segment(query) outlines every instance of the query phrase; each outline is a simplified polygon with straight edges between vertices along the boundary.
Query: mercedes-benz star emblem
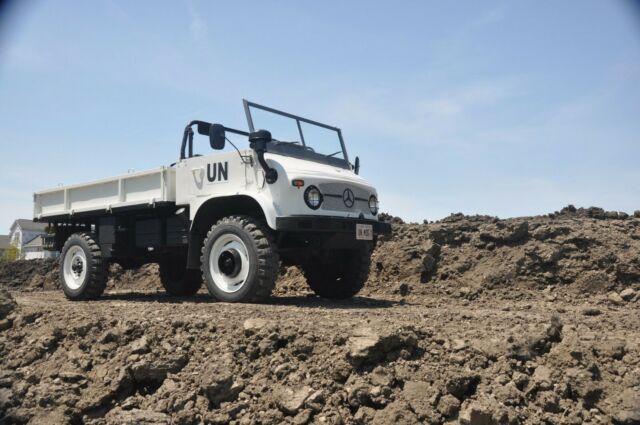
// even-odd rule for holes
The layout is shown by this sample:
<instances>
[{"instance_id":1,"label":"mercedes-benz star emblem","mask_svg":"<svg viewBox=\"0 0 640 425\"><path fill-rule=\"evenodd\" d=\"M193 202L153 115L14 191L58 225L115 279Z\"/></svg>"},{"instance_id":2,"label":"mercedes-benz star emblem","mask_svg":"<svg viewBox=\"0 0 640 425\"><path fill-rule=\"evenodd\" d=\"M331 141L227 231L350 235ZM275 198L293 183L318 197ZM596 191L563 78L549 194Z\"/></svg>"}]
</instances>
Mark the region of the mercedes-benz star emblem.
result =
<instances>
[{"instance_id":1,"label":"mercedes-benz star emblem","mask_svg":"<svg viewBox=\"0 0 640 425\"><path fill-rule=\"evenodd\" d=\"M346 207L350 208L353 207L355 201L355 197L353 192L349 189L348 188L344 190L342 198L344 203Z\"/></svg>"}]
</instances>

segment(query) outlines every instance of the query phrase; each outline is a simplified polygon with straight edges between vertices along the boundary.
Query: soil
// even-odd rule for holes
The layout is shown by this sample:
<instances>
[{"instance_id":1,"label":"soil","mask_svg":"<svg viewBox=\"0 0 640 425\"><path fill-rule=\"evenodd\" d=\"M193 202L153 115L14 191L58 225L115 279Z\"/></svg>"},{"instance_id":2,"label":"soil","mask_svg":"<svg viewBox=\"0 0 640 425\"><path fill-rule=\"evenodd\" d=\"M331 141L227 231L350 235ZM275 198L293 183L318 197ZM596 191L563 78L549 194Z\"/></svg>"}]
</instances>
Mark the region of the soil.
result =
<instances>
[{"instance_id":1,"label":"soil","mask_svg":"<svg viewBox=\"0 0 640 425\"><path fill-rule=\"evenodd\" d=\"M273 297L267 304L232 304L212 302L205 292L187 299L164 295L153 264L131 272L112 266L107 292L99 301L69 302L58 288L55 261L26 261L0 265L0 310L0 417L7 423L79 423L272 424L447 423L480 424L554 423L640 424L640 217L570 206L552 215L501 220L493 217L454 215L435 223L411 224L386 215L393 224L393 234L377 241L368 285L357 298L337 302L314 297L297 268L283 269Z\"/></svg>"}]
</instances>

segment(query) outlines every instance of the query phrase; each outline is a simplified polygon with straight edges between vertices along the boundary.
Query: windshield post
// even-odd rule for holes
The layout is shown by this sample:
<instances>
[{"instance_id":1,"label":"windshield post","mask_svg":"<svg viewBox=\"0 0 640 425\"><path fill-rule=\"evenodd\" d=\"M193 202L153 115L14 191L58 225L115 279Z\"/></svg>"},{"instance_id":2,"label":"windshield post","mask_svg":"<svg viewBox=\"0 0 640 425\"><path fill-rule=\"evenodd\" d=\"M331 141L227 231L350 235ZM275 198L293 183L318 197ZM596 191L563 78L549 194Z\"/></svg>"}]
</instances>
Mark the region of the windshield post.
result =
<instances>
[{"instance_id":1,"label":"windshield post","mask_svg":"<svg viewBox=\"0 0 640 425\"><path fill-rule=\"evenodd\" d=\"M254 132L255 130L254 126L249 107L249 102L245 99L243 99L243 104L247 121L248 122L249 132Z\"/></svg>"},{"instance_id":2,"label":"windshield post","mask_svg":"<svg viewBox=\"0 0 640 425\"><path fill-rule=\"evenodd\" d=\"M297 119L296 120L297 127L300 135L302 145L305 146L306 146L305 142L304 137L300 123L300 121L301 120ZM343 149L344 151L344 148Z\"/></svg>"},{"instance_id":3,"label":"windshield post","mask_svg":"<svg viewBox=\"0 0 640 425\"><path fill-rule=\"evenodd\" d=\"M337 132L339 137L340 143L342 148L345 161L349 162L348 156L346 148L341 131L338 127Z\"/></svg>"}]
</instances>

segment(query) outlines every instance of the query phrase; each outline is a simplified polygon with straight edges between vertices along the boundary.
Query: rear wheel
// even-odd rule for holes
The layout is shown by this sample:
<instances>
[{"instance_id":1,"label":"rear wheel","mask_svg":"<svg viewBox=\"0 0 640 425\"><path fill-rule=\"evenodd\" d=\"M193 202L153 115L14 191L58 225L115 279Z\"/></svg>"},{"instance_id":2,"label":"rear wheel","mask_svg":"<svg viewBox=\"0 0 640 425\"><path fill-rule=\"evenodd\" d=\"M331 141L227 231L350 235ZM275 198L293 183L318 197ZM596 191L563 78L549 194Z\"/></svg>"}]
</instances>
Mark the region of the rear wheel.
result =
<instances>
[{"instance_id":1,"label":"rear wheel","mask_svg":"<svg viewBox=\"0 0 640 425\"><path fill-rule=\"evenodd\" d=\"M159 262L159 271L161 283L168 294L175 296L190 296L195 295L202 286L202 276L199 270L186 269L186 259L171 257Z\"/></svg>"},{"instance_id":2,"label":"rear wheel","mask_svg":"<svg viewBox=\"0 0 640 425\"><path fill-rule=\"evenodd\" d=\"M263 301L269 297L274 287L278 272L279 260L276 248L269 231L263 223L253 218L246 216L230 216L222 219L215 224L208 233L203 246L201 260L203 277L206 285L211 295L220 301L233 302L256 302Z\"/></svg>"},{"instance_id":3,"label":"rear wheel","mask_svg":"<svg viewBox=\"0 0 640 425\"><path fill-rule=\"evenodd\" d=\"M70 236L64 244L60 257L60 283L67 298L74 300L96 299L105 291L108 267L102 256L102 253L92 234L86 233L77 233Z\"/></svg>"},{"instance_id":4,"label":"rear wheel","mask_svg":"<svg viewBox=\"0 0 640 425\"><path fill-rule=\"evenodd\" d=\"M355 296L363 287L368 278L371 261L371 248L367 245L358 249L348 250L336 250L329 253L321 259L309 262L301 267L311 289L319 296L331 299L345 299Z\"/></svg>"}]
</instances>

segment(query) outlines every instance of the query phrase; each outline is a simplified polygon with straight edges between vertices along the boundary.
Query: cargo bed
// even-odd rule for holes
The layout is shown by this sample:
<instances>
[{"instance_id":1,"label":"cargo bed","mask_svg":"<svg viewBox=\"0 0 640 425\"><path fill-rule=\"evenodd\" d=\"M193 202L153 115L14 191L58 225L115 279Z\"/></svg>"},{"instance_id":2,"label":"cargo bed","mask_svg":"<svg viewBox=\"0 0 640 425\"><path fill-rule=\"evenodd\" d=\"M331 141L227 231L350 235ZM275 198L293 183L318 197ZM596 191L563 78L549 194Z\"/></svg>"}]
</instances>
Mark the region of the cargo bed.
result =
<instances>
[{"instance_id":1,"label":"cargo bed","mask_svg":"<svg viewBox=\"0 0 640 425\"><path fill-rule=\"evenodd\" d=\"M83 184L63 186L34 193L34 219L44 221L51 217L57 217L72 216L79 213L92 212L108 213L119 208L134 207L138 206L142 207L153 206L157 203L175 203L176 198L175 181L175 169L171 167L162 167L155 169L133 173L111 178L99 180Z\"/></svg>"}]
</instances>

